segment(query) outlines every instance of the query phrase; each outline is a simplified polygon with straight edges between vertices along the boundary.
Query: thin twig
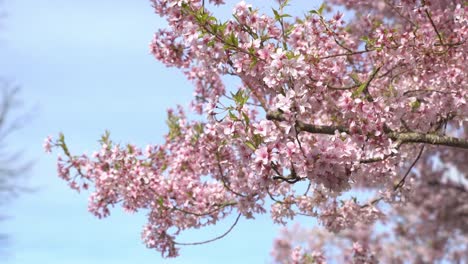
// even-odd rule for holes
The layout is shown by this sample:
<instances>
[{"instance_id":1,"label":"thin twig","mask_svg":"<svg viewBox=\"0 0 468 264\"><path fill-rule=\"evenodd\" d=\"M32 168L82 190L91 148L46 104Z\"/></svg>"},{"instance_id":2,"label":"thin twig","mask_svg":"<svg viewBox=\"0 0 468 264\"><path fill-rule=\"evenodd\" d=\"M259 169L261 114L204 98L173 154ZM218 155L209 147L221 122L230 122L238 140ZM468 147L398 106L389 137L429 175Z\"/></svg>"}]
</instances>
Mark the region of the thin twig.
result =
<instances>
[{"instance_id":1,"label":"thin twig","mask_svg":"<svg viewBox=\"0 0 468 264\"><path fill-rule=\"evenodd\" d=\"M431 15L428 10L426 6L426 4L424 0L422 0L422 3L424 7L424 11L430 22L433 28L436 33L439 40L442 45L445 45L443 39L434 22Z\"/></svg>"},{"instance_id":2,"label":"thin twig","mask_svg":"<svg viewBox=\"0 0 468 264\"><path fill-rule=\"evenodd\" d=\"M376 162L383 161L387 159L396 155L395 151L394 153L393 151L392 153L385 155L382 157L377 157L360 160L359 163L363 164L367 164ZM394 147L398 150L402 144L402 142L400 141L396 143L396 147Z\"/></svg>"},{"instance_id":3,"label":"thin twig","mask_svg":"<svg viewBox=\"0 0 468 264\"><path fill-rule=\"evenodd\" d=\"M201 245L209 243L223 238L230 233L237 224L241 216L241 214L239 213L234 223L233 224L226 232L219 236L205 241L188 243L174 242L175 245L181 245L185 246L194 245Z\"/></svg>"},{"instance_id":4,"label":"thin twig","mask_svg":"<svg viewBox=\"0 0 468 264\"><path fill-rule=\"evenodd\" d=\"M225 176L223 172L223 170L220 163L219 153L216 155L217 159L217 165L219 172L221 176L221 180L223 184L224 187L229 191L234 194L238 196L245 197L247 196L235 191L231 188L230 187L225 180Z\"/></svg>"},{"instance_id":5,"label":"thin twig","mask_svg":"<svg viewBox=\"0 0 468 264\"><path fill-rule=\"evenodd\" d=\"M420 150L416 158L410 166L404 176L394 188L394 191L396 191L403 186L407 177L413 168L420 158L424 150L425 146L426 145L423 145Z\"/></svg>"},{"instance_id":6,"label":"thin twig","mask_svg":"<svg viewBox=\"0 0 468 264\"><path fill-rule=\"evenodd\" d=\"M304 192L303 196L306 196L308 193L311 187L312 183L309 179L309 183L307 187L305 192Z\"/></svg>"}]
</instances>

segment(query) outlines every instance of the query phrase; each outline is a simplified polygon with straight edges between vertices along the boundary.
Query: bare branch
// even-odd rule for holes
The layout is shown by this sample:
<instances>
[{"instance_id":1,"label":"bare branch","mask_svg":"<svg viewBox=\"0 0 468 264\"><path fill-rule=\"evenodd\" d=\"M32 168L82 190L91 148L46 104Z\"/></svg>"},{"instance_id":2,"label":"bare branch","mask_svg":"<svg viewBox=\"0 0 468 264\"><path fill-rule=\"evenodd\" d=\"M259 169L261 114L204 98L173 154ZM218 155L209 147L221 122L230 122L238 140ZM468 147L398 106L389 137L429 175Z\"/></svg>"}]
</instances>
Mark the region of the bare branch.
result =
<instances>
[{"instance_id":1,"label":"bare branch","mask_svg":"<svg viewBox=\"0 0 468 264\"><path fill-rule=\"evenodd\" d=\"M438 29L433 20L431 15L426 6L426 4L424 0L422 0L422 3L425 8L424 11L428 19L429 19L430 23L434 30L440 42L440 44L444 45L444 42L442 37Z\"/></svg>"},{"instance_id":2,"label":"bare branch","mask_svg":"<svg viewBox=\"0 0 468 264\"><path fill-rule=\"evenodd\" d=\"M199 242L187 243L174 242L174 244L179 245L185 245L183 246L192 245L200 245L205 244L221 239L230 233L237 224L241 216L239 213L234 223L233 224L226 232L219 236L209 240Z\"/></svg>"},{"instance_id":3,"label":"bare branch","mask_svg":"<svg viewBox=\"0 0 468 264\"><path fill-rule=\"evenodd\" d=\"M410 166L404 176L398 183L394 188L394 191L398 190L399 188L403 186L407 177L411 171L412 169L419 160L424 150L424 147L426 146L423 145L420 150L416 158Z\"/></svg>"}]
</instances>

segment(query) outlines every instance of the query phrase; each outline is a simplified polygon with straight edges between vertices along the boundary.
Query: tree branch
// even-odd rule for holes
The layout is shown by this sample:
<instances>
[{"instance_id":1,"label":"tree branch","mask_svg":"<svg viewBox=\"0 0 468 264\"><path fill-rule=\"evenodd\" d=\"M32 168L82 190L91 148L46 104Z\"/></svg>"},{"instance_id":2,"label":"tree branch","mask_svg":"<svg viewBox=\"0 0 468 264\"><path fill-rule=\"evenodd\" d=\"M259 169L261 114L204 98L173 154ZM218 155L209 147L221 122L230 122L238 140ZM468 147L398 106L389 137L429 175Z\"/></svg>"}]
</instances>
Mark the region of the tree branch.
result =
<instances>
[{"instance_id":1,"label":"tree branch","mask_svg":"<svg viewBox=\"0 0 468 264\"><path fill-rule=\"evenodd\" d=\"M444 146L460 148L464 149L468 149L468 140L464 139L446 136L442 136L434 134L429 134L413 132L402 132L388 131L388 130L383 132L392 140L401 142L402 144L413 143L424 143L434 145L440 145ZM297 120L295 125L297 130L317 134L321 134L334 135L336 131L349 134L349 129L345 127L341 126L330 126L314 125L305 123L301 121ZM286 121L286 120L280 111L276 111L272 112L268 112L266 116L268 120L282 121Z\"/></svg>"},{"instance_id":2,"label":"tree branch","mask_svg":"<svg viewBox=\"0 0 468 264\"><path fill-rule=\"evenodd\" d=\"M399 181L397 185L394 186L394 191L396 191L403 186L406 180L407 176L408 176L415 165L419 160L424 150L424 147L426 146L423 145L420 150L416 158L412 163L405 174L403 178Z\"/></svg>"},{"instance_id":3,"label":"tree branch","mask_svg":"<svg viewBox=\"0 0 468 264\"><path fill-rule=\"evenodd\" d=\"M224 237L230 233L237 224L242 214L238 214L238 215L235 221L227 231L221 235L209 240L199 242L187 243L175 242L174 240L174 244L179 245L185 246L194 245L200 245L209 243L220 239Z\"/></svg>"}]
</instances>

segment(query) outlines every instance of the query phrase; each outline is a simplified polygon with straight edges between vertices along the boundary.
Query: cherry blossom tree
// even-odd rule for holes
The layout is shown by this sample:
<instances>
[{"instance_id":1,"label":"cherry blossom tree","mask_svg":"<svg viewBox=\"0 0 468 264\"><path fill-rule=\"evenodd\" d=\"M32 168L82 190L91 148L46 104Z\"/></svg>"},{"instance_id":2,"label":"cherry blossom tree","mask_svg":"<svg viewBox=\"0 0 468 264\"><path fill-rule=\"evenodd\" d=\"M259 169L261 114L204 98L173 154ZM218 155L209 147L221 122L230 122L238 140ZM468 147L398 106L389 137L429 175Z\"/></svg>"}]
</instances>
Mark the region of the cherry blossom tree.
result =
<instances>
[{"instance_id":1,"label":"cherry blossom tree","mask_svg":"<svg viewBox=\"0 0 468 264\"><path fill-rule=\"evenodd\" d=\"M386 262L390 263L450 261L467 263L468 259L468 148L467 61L468 7L464 0L330 0L316 9L290 14L295 1L276 1L272 10L260 10L243 1L235 5L231 19L225 21L215 16L215 6L225 4L223 0L151 0L156 14L166 19L169 26L155 33L150 49L155 58L169 67L177 67L193 82L195 95L190 105L191 111L202 118L188 119L182 106L168 111L168 131L163 145L150 145L145 148L113 143L108 132L102 137L100 149L91 155L72 155L63 137L45 139L44 148L49 152L56 146L65 154L58 157L58 175L77 190L92 188L88 211L100 218L110 215L109 207L118 204L128 211L144 210L148 212L148 222L142 233L142 238L148 247L157 250L165 257L177 257L182 243L178 242L178 235L185 230L213 225L232 214L237 216L235 223L222 237L232 230L240 217L249 219L268 212L275 223L284 224L299 215L315 217L321 226L306 232L301 227L285 230L275 242L272 254L274 261L280 263L321 263L335 259L345 262L366 263ZM341 4L353 16L347 22L337 8ZM225 76L241 81L241 87L232 87Z\"/></svg>"}]
</instances>

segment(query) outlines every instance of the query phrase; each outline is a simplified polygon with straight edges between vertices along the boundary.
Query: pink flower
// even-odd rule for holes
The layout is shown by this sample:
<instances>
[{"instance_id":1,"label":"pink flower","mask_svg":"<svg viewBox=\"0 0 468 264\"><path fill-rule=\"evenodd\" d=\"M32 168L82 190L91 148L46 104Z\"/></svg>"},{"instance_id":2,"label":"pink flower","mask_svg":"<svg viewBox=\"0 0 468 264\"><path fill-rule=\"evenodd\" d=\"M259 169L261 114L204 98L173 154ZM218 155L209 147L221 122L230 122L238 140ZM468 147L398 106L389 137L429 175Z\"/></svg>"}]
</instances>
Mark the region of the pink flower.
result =
<instances>
[{"instance_id":1,"label":"pink flower","mask_svg":"<svg viewBox=\"0 0 468 264\"><path fill-rule=\"evenodd\" d=\"M52 138L53 137L49 136L48 137L44 139L43 148L46 153L51 153L52 151L53 142L52 144Z\"/></svg>"},{"instance_id":2,"label":"pink flower","mask_svg":"<svg viewBox=\"0 0 468 264\"><path fill-rule=\"evenodd\" d=\"M270 161L270 153L267 147L265 146L263 146L261 147L255 151L256 159L255 157L255 162L260 163L264 165L267 165Z\"/></svg>"}]
</instances>

